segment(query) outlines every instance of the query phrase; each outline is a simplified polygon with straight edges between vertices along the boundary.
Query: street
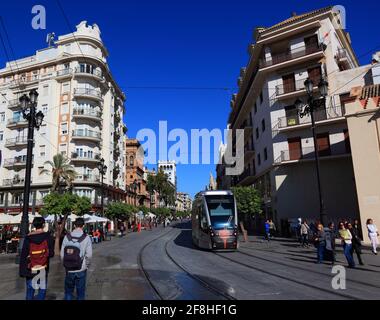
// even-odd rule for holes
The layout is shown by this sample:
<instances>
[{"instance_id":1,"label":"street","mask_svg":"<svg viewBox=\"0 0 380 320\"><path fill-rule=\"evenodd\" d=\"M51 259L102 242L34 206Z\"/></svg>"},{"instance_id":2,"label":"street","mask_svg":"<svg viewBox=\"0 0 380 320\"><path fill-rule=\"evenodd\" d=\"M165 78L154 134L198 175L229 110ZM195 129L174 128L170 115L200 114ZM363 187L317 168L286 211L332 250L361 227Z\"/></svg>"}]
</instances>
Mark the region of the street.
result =
<instances>
[{"instance_id":1,"label":"street","mask_svg":"<svg viewBox=\"0 0 380 320\"><path fill-rule=\"evenodd\" d=\"M302 248L294 240L288 239L274 240L269 243L258 237L250 237L247 243L241 242L238 252L219 252L215 253L196 249L192 246L190 222L174 224L170 227L164 228L160 226L150 231L144 230L140 233L130 233L124 238L114 237L109 241L94 245L94 255L87 279L87 299L153 300L158 299L202 300L247 299L326 299L380 299L380 280L378 276L380 269L379 257L372 255L368 250L363 250L363 259L366 266L359 266L355 269L346 269L347 281L345 290L334 290L331 285L333 276L330 264L315 264L316 256L314 246L308 249ZM25 281L19 277L14 255L0 255L0 299L24 300ZM57 257L53 259L49 276L47 300L63 300L64 271ZM339 265L347 266L340 247L337 256Z\"/></svg>"}]
</instances>

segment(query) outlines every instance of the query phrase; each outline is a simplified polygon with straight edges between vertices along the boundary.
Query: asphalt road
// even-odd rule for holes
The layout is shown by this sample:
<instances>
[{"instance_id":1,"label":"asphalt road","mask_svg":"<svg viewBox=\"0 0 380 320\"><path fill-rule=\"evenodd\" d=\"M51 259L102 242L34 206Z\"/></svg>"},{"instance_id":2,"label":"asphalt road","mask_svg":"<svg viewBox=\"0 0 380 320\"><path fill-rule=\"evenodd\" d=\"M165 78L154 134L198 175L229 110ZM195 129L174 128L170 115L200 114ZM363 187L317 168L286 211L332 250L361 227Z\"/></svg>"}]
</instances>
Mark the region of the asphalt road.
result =
<instances>
[{"instance_id":1,"label":"asphalt road","mask_svg":"<svg viewBox=\"0 0 380 320\"><path fill-rule=\"evenodd\" d=\"M293 241L284 239L268 242L252 237L248 243L241 242L238 252L221 252L215 253L194 248L191 242L191 234L190 223L180 223L167 228L159 227L150 231L144 230L140 233L129 233L126 237L117 238L94 245L94 257L88 274L87 299L118 299L127 300L140 299L144 300L159 299L169 300L174 299L188 300L259 299L380 299L380 257L372 255L368 250L364 252L363 259L366 264L355 269L346 269L346 290L333 290L331 283L333 277L331 264L315 264L316 256L314 247L306 250ZM14 262L14 255L0 255L0 299L24 299L25 281L18 277L18 269ZM51 264L47 299L63 299L63 291L64 271L57 257ZM338 264L347 266L343 255L338 252Z\"/></svg>"}]
</instances>

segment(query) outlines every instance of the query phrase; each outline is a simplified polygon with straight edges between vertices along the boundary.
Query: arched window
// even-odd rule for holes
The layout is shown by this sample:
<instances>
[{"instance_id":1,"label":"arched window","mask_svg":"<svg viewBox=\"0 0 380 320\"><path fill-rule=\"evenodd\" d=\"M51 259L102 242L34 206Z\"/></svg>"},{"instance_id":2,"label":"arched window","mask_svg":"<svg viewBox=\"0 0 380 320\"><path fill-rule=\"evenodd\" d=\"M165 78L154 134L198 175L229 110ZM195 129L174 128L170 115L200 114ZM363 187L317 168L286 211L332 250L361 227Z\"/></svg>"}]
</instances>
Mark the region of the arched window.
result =
<instances>
[{"instance_id":1,"label":"arched window","mask_svg":"<svg viewBox=\"0 0 380 320\"><path fill-rule=\"evenodd\" d=\"M134 157L132 156L130 156L130 166L133 166L134 164Z\"/></svg>"}]
</instances>

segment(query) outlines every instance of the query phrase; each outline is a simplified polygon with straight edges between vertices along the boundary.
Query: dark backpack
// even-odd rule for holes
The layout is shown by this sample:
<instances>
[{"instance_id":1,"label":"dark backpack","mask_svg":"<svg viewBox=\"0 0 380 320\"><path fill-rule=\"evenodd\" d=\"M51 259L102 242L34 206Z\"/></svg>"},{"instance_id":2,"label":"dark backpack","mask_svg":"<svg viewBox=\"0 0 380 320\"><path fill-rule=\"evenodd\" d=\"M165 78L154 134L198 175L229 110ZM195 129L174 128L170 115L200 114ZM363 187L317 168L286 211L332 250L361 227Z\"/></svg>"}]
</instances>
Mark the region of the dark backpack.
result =
<instances>
[{"instance_id":1,"label":"dark backpack","mask_svg":"<svg viewBox=\"0 0 380 320\"><path fill-rule=\"evenodd\" d=\"M46 267L48 263L49 255L49 251L48 242L45 238L40 244L30 242L29 249L29 256L28 269L31 269L38 266Z\"/></svg>"},{"instance_id":2,"label":"dark backpack","mask_svg":"<svg viewBox=\"0 0 380 320\"><path fill-rule=\"evenodd\" d=\"M82 267L83 262L83 258L84 258L81 253L80 243L85 239L87 235L84 233L79 237L74 237L70 234L67 234L66 236L69 242L64 248L63 264L67 271L71 271L80 270Z\"/></svg>"}]
</instances>

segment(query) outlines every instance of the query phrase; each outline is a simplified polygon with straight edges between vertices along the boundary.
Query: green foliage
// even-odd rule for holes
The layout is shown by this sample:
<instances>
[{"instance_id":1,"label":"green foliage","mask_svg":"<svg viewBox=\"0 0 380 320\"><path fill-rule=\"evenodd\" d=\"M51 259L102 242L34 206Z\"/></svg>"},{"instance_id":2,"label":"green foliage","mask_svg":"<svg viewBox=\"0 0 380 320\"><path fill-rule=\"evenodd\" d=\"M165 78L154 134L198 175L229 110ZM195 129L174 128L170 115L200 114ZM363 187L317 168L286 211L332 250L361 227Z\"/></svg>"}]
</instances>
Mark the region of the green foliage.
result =
<instances>
[{"instance_id":1,"label":"green foliage","mask_svg":"<svg viewBox=\"0 0 380 320\"><path fill-rule=\"evenodd\" d=\"M262 205L262 200L258 191L258 190L252 187L233 187L232 190L235 196L237 202L237 206L238 214L242 216L245 215L254 215L255 213L262 214L261 203Z\"/></svg>"},{"instance_id":2,"label":"green foliage","mask_svg":"<svg viewBox=\"0 0 380 320\"><path fill-rule=\"evenodd\" d=\"M120 202L113 202L108 205L108 206L105 212L105 214L108 218L113 219L129 219L127 218L131 216L131 214L138 212L138 208L128 204Z\"/></svg>"},{"instance_id":3,"label":"green foliage","mask_svg":"<svg viewBox=\"0 0 380 320\"><path fill-rule=\"evenodd\" d=\"M51 215L49 214L58 215L67 215L73 213L80 216L88 213L91 209L91 204L90 200L86 197L81 197L75 194L67 192L63 194L60 194L56 192L52 192L44 197L43 201L44 205L41 211L42 215Z\"/></svg>"},{"instance_id":4,"label":"green foliage","mask_svg":"<svg viewBox=\"0 0 380 320\"><path fill-rule=\"evenodd\" d=\"M147 188L148 192L152 195L154 191L154 190L158 192L160 201L164 201L165 205L166 206L173 205L171 206L175 205L175 197L176 199L175 189L169 181L167 176L164 172L160 170L156 175L148 175L147 182Z\"/></svg>"},{"instance_id":5,"label":"green foliage","mask_svg":"<svg viewBox=\"0 0 380 320\"><path fill-rule=\"evenodd\" d=\"M148 207L141 205L143 206L139 206L138 209L138 211L142 211L145 215L146 214L149 212L149 208L146 208Z\"/></svg>"},{"instance_id":6,"label":"green foliage","mask_svg":"<svg viewBox=\"0 0 380 320\"><path fill-rule=\"evenodd\" d=\"M164 208L154 208L152 209L152 213L156 214L158 217L162 217L161 218L170 216L171 212L172 211L168 208L162 207Z\"/></svg>"}]
</instances>

